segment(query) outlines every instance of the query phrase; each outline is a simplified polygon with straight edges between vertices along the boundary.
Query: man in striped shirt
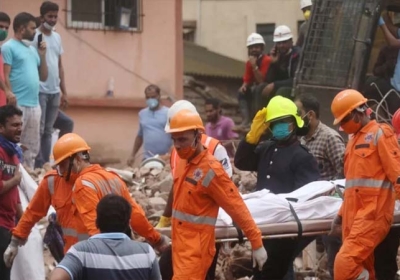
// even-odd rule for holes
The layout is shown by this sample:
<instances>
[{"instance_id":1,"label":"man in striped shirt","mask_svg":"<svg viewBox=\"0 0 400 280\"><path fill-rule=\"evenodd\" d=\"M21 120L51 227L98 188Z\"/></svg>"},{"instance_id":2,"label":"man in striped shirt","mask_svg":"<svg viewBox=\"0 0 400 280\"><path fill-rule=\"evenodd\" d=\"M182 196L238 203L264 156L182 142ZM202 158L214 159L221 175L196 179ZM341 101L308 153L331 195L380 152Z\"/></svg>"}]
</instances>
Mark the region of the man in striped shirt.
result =
<instances>
[{"instance_id":1,"label":"man in striped shirt","mask_svg":"<svg viewBox=\"0 0 400 280\"><path fill-rule=\"evenodd\" d=\"M129 226L132 209L130 205L123 197L113 194L109 194L102 198L96 207L97 215L96 224L101 233L93 236L88 240L80 242L71 247L64 258L53 272L50 279L53 280L77 280L81 279L90 280L104 279L113 280L161 280L159 268L155 253L151 246L146 243L142 243L130 240L128 236L124 234Z\"/></svg>"}]
</instances>

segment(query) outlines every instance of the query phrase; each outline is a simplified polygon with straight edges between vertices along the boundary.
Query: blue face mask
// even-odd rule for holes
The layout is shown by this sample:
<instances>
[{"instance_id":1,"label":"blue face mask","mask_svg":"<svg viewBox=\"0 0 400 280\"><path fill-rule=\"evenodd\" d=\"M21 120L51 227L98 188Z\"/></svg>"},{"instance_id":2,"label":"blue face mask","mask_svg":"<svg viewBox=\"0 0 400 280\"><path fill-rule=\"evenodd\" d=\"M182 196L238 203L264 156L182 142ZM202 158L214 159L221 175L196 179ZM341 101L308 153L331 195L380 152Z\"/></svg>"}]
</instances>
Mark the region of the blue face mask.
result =
<instances>
[{"instance_id":1,"label":"blue face mask","mask_svg":"<svg viewBox=\"0 0 400 280\"><path fill-rule=\"evenodd\" d=\"M150 98L146 100L146 103L147 105L151 110L157 108L159 104L159 101L157 99L153 98Z\"/></svg>"},{"instance_id":2,"label":"blue face mask","mask_svg":"<svg viewBox=\"0 0 400 280\"><path fill-rule=\"evenodd\" d=\"M273 125L272 130L273 137L277 140L283 140L289 136L290 136L291 132L289 129L290 123L278 123Z\"/></svg>"}]
</instances>

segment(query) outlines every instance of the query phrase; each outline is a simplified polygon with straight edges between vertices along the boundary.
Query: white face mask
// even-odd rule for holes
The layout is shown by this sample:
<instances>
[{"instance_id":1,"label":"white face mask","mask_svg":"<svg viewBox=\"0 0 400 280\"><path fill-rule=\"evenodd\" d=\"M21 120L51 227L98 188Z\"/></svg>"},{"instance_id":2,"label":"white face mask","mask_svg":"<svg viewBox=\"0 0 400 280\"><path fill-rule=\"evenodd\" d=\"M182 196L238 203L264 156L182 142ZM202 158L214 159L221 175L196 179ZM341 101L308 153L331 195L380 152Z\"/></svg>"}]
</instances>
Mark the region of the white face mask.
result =
<instances>
[{"instance_id":1,"label":"white face mask","mask_svg":"<svg viewBox=\"0 0 400 280\"><path fill-rule=\"evenodd\" d=\"M50 23L44 22L43 25L44 28L50 31L52 31L54 27L49 24Z\"/></svg>"},{"instance_id":2,"label":"white face mask","mask_svg":"<svg viewBox=\"0 0 400 280\"><path fill-rule=\"evenodd\" d=\"M33 41L28 40L26 39L22 39L22 43L26 46L29 47L33 45Z\"/></svg>"}]
</instances>

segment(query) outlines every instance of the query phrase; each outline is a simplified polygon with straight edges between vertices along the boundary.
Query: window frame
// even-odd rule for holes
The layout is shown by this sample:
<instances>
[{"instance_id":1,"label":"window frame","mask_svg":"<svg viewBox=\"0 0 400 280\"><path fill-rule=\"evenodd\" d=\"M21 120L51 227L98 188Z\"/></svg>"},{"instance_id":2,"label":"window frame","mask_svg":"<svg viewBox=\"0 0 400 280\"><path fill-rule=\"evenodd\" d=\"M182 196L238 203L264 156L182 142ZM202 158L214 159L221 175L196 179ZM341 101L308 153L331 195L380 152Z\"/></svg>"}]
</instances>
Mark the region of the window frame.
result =
<instances>
[{"instance_id":1,"label":"window frame","mask_svg":"<svg viewBox=\"0 0 400 280\"><path fill-rule=\"evenodd\" d=\"M86 30L99 31L104 31L127 32L142 32L142 0L132 0L137 2L137 13L136 17L137 23L137 27L130 27L126 29L121 29L111 26L105 26L105 0L101 0L101 6L102 16L101 14L102 22L78 21L72 21L72 14L73 13L72 6L72 0L67 0L67 28L70 29Z\"/></svg>"},{"instance_id":2,"label":"window frame","mask_svg":"<svg viewBox=\"0 0 400 280\"><path fill-rule=\"evenodd\" d=\"M264 42L265 40L264 35L265 33L260 32L260 29L262 29L262 26L268 26L273 27L272 30L272 32L267 36L272 35L272 41L265 42L264 54L270 54L268 53L272 50L271 49L275 44L273 41L273 37L274 31L277 26L278 25L274 22L264 22L260 23L256 23L256 32L261 35L264 39Z\"/></svg>"}]
</instances>

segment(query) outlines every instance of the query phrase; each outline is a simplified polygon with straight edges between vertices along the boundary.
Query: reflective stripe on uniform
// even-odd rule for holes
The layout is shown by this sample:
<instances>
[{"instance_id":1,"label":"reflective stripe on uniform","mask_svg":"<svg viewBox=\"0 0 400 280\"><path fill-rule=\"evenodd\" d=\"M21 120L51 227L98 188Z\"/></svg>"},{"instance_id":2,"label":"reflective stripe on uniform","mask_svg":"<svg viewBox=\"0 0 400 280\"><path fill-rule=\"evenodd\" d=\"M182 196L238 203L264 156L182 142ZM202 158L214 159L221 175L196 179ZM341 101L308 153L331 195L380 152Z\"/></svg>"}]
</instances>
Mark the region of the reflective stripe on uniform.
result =
<instances>
[{"instance_id":1,"label":"reflective stripe on uniform","mask_svg":"<svg viewBox=\"0 0 400 280\"><path fill-rule=\"evenodd\" d=\"M377 131L374 139L374 143L375 147L377 145L380 138L383 134L383 130L379 127L378 131Z\"/></svg>"},{"instance_id":2,"label":"reflective stripe on uniform","mask_svg":"<svg viewBox=\"0 0 400 280\"><path fill-rule=\"evenodd\" d=\"M207 173L203 180L202 184L204 187L208 187L212 180L215 176L215 173L211 168Z\"/></svg>"},{"instance_id":3,"label":"reflective stripe on uniform","mask_svg":"<svg viewBox=\"0 0 400 280\"><path fill-rule=\"evenodd\" d=\"M207 149L212 139L211 137L207 136L206 140L204 144L205 147L206 145Z\"/></svg>"},{"instance_id":4,"label":"reflective stripe on uniform","mask_svg":"<svg viewBox=\"0 0 400 280\"><path fill-rule=\"evenodd\" d=\"M362 178L363 179L356 179L346 180L345 185L346 189L349 188L356 187L360 187L379 188L389 189L392 187L392 183L388 181L383 180L379 180Z\"/></svg>"},{"instance_id":5,"label":"reflective stripe on uniform","mask_svg":"<svg viewBox=\"0 0 400 280\"><path fill-rule=\"evenodd\" d=\"M94 184L89 181L85 180L81 180L82 185L87 187L91 188L97 192L97 190Z\"/></svg>"},{"instance_id":6,"label":"reflective stripe on uniform","mask_svg":"<svg viewBox=\"0 0 400 280\"><path fill-rule=\"evenodd\" d=\"M80 241L86 240L90 237L89 236L88 234L78 234L76 230L72 228L62 228L62 229L64 236L76 237Z\"/></svg>"},{"instance_id":7,"label":"reflective stripe on uniform","mask_svg":"<svg viewBox=\"0 0 400 280\"><path fill-rule=\"evenodd\" d=\"M215 226L217 219L212 217L206 216L197 216L185 213L182 212L177 210L173 210L172 214L172 218L173 217L180 220L195 224L204 225L208 225Z\"/></svg>"},{"instance_id":8,"label":"reflective stripe on uniform","mask_svg":"<svg viewBox=\"0 0 400 280\"><path fill-rule=\"evenodd\" d=\"M54 176L48 176L47 179L48 189L51 195L54 195Z\"/></svg>"},{"instance_id":9,"label":"reflective stripe on uniform","mask_svg":"<svg viewBox=\"0 0 400 280\"><path fill-rule=\"evenodd\" d=\"M100 188L103 195L110 194L110 193L114 194L121 195L121 182L119 179L115 178L111 179L105 180L100 180L96 181L97 184L99 188Z\"/></svg>"}]
</instances>

